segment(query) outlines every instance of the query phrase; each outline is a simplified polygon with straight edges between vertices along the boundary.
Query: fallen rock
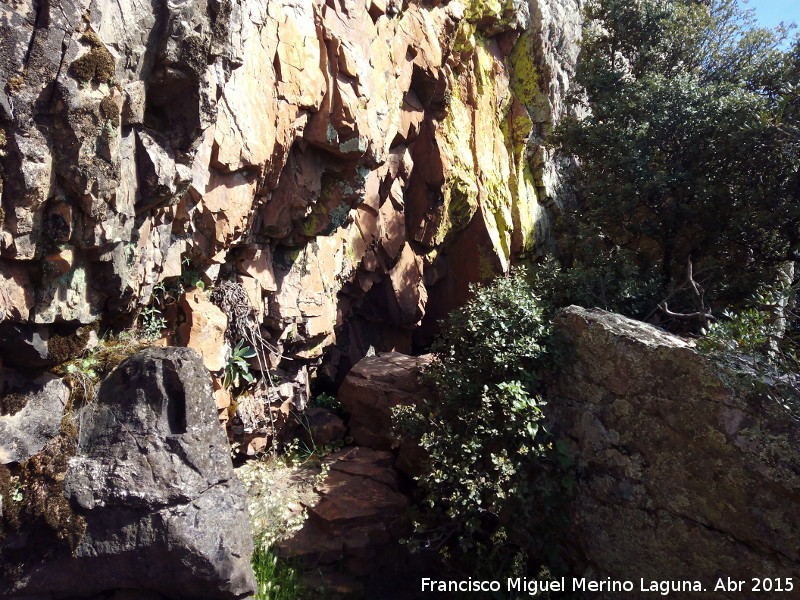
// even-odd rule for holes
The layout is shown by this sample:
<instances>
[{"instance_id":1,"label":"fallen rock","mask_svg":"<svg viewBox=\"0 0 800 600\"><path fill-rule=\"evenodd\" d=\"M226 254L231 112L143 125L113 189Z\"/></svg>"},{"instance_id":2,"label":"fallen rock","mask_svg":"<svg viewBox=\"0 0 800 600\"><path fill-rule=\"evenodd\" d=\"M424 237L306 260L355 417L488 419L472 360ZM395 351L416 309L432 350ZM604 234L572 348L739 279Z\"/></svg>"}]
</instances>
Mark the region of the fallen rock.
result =
<instances>
[{"instance_id":1,"label":"fallen rock","mask_svg":"<svg viewBox=\"0 0 800 600\"><path fill-rule=\"evenodd\" d=\"M42 450L47 442L58 434L62 418L69 396L69 389L59 377L47 374L29 384L6 390L0 398L0 465L24 462Z\"/></svg>"},{"instance_id":2,"label":"fallen rock","mask_svg":"<svg viewBox=\"0 0 800 600\"><path fill-rule=\"evenodd\" d=\"M424 387L421 377L423 370L433 360L432 354L415 357L393 352L387 352L364 358L356 364L346 377L337 396L349 417L348 422L349 432L355 444L381 450L399 448L398 467L410 474L417 474L423 457L415 443L396 439L392 432L392 407L399 405L411 405L417 403L424 395Z\"/></svg>"},{"instance_id":3,"label":"fallen rock","mask_svg":"<svg viewBox=\"0 0 800 600\"><path fill-rule=\"evenodd\" d=\"M303 416L304 437L306 442L312 446L325 447L333 442L343 440L346 434L346 428L342 419L329 410L321 407L314 407L307 409Z\"/></svg>"},{"instance_id":4,"label":"fallen rock","mask_svg":"<svg viewBox=\"0 0 800 600\"><path fill-rule=\"evenodd\" d=\"M255 581L249 562L252 546L243 486L233 473L227 442L217 420L210 378L197 352L184 348L149 348L124 361L102 384L97 399L78 416L79 430L76 455L70 459L63 481L64 494L80 519L85 520L86 529L71 551L63 552L44 561L25 563L10 581L0 580L0 597L41 595L51 598L83 597L124 589L163 595L171 599L237 599L251 596ZM91 577L76 577L76 573L91 573Z\"/></svg>"},{"instance_id":5,"label":"fallen rock","mask_svg":"<svg viewBox=\"0 0 800 600\"><path fill-rule=\"evenodd\" d=\"M742 592L713 591L718 578L742 579L800 577L800 549L796 532L800 529L800 403L797 398L781 400L782 395L758 380L757 374L743 365L726 368L697 353L690 342L643 323L597 309L567 308L556 321L556 328L574 354L563 366L547 408L556 433L567 442L577 470L567 543L575 574L590 573L593 579L667 581L698 580L709 590L702 598L739 598ZM764 592L763 597L780 598L786 594ZM607 593L597 598L617 598L617 593ZM631 598L650 597L646 594L632 594Z\"/></svg>"},{"instance_id":6,"label":"fallen rock","mask_svg":"<svg viewBox=\"0 0 800 600\"><path fill-rule=\"evenodd\" d=\"M399 538L407 532L409 523L406 513L409 503L408 497L400 492L397 474L391 466L394 459L390 452L371 450L367 448L350 447L328 457L329 473L316 488L319 498L313 506L307 506L308 518L302 528L289 539L279 543L278 550L283 555L301 558L309 564L331 565L340 562L349 576L363 576L386 567L401 548Z\"/></svg>"},{"instance_id":7,"label":"fallen rock","mask_svg":"<svg viewBox=\"0 0 800 600\"><path fill-rule=\"evenodd\" d=\"M18 324L6 321L0 323L0 356L6 365L14 366L20 369L34 369L52 365L48 350L49 331L47 326L23 324Z\"/></svg>"},{"instance_id":8,"label":"fallen rock","mask_svg":"<svg viewBox=\"0 0 800 600\"><path fill-rule=\"evenodd\" d=\"M227 345L225 341L225 335L228 320L223 311L209 300L202 290L194 290L182 295L179 304L187 320L178 327L178 343L195 350L202 356L203 362L209 371L215 372L223 369L226 364Z\"/></svg>"}]
</instances>

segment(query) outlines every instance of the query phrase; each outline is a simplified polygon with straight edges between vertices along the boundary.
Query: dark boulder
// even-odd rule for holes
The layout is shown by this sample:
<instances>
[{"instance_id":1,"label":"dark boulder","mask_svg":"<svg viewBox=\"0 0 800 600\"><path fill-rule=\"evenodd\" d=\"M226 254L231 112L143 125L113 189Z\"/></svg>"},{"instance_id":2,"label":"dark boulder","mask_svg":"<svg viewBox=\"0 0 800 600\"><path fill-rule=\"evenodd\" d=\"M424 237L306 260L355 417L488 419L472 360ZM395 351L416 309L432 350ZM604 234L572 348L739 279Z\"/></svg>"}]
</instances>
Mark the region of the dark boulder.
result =
<instances>
[{"instance_id":1,"label":"dark boulder","mask_svg":"<svg viewBox=\"0 0 800 600\"><path fill-rule=\"evenodd\" d=\"M85 533L73 548L46 562L27 564L12 582L0 582L0 593L24 595L46 594L52 598L83 597L123 589L159 594L167 599L237 599L252 595L255 580L250 565L252 542L243 486L234 475L225 436L218 423L209 374L196 351L184 348L149 348L124 361L102 384L96 401L78 415L77 454L70 459L62 488L77 517L86 521Z\"/></svg>"},{"instance_id":2,"label":"dark boulder","mask_svg":"<svg viewBox=\"0 0 800 600\"><path fill-rule=\"evenodd\" d=\"M57 377L47 374L30 383L20 377L10 378L9 385L0 390L0 465L23 462L42 450L48 442L58 434L69 395L69 388Z\"/></svg>"}]
</instances>

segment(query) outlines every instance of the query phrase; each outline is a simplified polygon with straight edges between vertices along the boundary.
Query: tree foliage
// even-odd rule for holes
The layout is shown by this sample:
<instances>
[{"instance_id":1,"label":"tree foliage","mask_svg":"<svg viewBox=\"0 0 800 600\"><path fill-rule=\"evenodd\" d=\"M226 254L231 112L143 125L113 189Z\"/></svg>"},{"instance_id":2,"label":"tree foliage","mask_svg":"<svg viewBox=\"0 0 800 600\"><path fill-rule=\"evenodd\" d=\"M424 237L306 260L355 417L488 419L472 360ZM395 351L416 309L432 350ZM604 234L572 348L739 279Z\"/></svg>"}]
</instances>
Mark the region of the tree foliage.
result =
<instances>
[{"instance_id":1,"label":"tree foliage","mask_svg":"<svg viewBox=\"0 0 800 600\"><path fill-rule=\"evenodd\" d=\"M564 221L567 243L562 254L565 266L595 269L601 263L624 264L633 278L654 284L640 287L636 301L627 301L633 316L647 317L662 300L669 299L672 310L693 311L734 304L752 295L759 286L772 280L779 264L800 259L800 154L798 150L800 41L788 44L786 29L771 30L755 27L752 15L741 8L736 0L593 0L587 5L587 22L577 77L582 92L572 99L584 116L567 119L556 131L555 140L561 151L577 158L580 165L576 178L578 205Z\"/></svg>"}]
</instances>

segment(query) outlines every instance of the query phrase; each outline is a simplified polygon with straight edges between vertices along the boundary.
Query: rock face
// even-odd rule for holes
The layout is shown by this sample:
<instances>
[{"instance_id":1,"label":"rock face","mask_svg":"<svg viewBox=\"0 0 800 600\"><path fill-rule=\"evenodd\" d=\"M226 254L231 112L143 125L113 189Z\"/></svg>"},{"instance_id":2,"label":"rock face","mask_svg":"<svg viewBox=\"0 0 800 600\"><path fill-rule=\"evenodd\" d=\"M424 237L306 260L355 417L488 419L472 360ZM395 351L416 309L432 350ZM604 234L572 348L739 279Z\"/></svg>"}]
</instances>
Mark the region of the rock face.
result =
<instances>
[{"instance_id":1,"label":"rock face","mask_svg":"<svg viewBox=\"0 0 800 600\"><path fill-rule=\"evenodd\" d=\"M343 440L346 435L346 428L342 420L334 413L324 408L318 407L311 407L304 414L304 428L303 437L311 449L315 446L323 447L334 442Z\"/></svg>"},{"instance_id":2,"label":"rock face","mask_svg":"<svg viewBox=\"0 0 800 600\"><path fill-rule=\"evenodd\" d=\"M414 357L392 352L363 358L348 374L338 393L338 399L349 415L348 423L349 433L356 444L376 449L386 450L399 448L398 468L412 475L417 474L422 458L421 451L415 443L396 439L392 431L392 407L400 405L414 405L424 397L425 389L421 378L424 369L433 359L432 355Z\"/></svg>"},{"instance_id":3,"label":"rock face","mask_svg":"<svg viewBox=\"0 0 800 600\"><path fill-rule=\"evenodd\" d=\"M282 555L300 558L317 569L328 586L342 585L351 591L363 591L362 585L352 577L361 577L363 582L373 575L384 582L402 577L404 565L400 562L405 553L398 540L409 532L410 522L408 516L409 498L401 492L397 472L391 467L395 457L389 452L357 447L348 447L326 459L330 471L315 490L319 496L307 509L308 517L301 529L288 539L278 544L278 550Z\"/></svg>"},{"instance_id":4,"label":"rock face","mask_svg":"<svg viewBox=\"0 0 800 600\"><path fill-rule=\"evenodd\" d=\"M793 577L796 582L800 572L800 550L797 533L800 522L800 422L797 403L785 405L764 385L753 386L753 374L724 368L697 354L688 342L650 326L605 311L569 307L560 317L557 327L574 354L562 372L548 408L559 433L569 441L578 468L569 539L577 572L591 573L594 579L648 580L700 580L710 591L703 598L737 598L741 593L712 592L717 578ZM775 591L763 597L784 597Z\"/></svg>"},{"instance_id":5,"label":"rock face","mask_svg":"<svg viewBox=\"0 0 800 600\"><path fill-rule=\"evenodd\" d=\"M58 377L47 375L29 385L12 385L3 390L0 382L0 458L0 465L24 462L42 450L47 442L58 434L69 395L69 389Z\"/></svg>"},{"instance_id":6,"label":"rock face","mask_svg":"<svg viewBox=\"0 0 800 600\"><path fill-rule=\"evenodd\" d=\"M535 251L547 243L548 214L559 193L554 170L541 145L542 136L559 116L575 58L580 0L406 2L294 0L157 3L55 0L43 4L13 3L0 8L0 204L0 320L44 326L43 339L52 323L88 324L104 317L128 322L151 301L155 286L177 287L182 275L200 276L207 284L230 278L243 284L258 321L284 356L317 366L328 349L320 374L336 382L370 350L410 350L414 325L431 323L465 298L467 284L507 268L513 257Z\"/></svg>"},{"instance_id":7,"label":"rock face","mask_svg":"<svg viewBox=\"0 0 800 600\"><path fill-rule=\"evenodd\" d=\"M199 356L191 349L151 348L126 360L103 382L97 400L78 417L77 454L70 460L63 481L64 494L74 508L76 517L85 520L85 531L71 552L42 563L27 563L3 591L18 595L43 594L50 598L82 597L118 589L141 590L171 598L234 599L250 596L255 584L249 562L252 544L242 483L234 476L227 443L217 420L210 379ZM91 577L76 577L76 573L91 573Z\"/></svg>"}]
</instances>

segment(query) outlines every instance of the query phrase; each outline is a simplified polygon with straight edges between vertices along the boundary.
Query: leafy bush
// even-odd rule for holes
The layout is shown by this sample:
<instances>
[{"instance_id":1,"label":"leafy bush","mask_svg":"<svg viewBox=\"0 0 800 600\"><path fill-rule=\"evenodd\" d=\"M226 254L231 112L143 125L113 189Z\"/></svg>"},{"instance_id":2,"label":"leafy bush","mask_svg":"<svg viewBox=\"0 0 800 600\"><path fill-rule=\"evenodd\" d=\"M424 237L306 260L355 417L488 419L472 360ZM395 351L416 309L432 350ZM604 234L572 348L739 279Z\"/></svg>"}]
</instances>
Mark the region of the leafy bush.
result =
<instances>
[{"instance_id":1,"label":"leafy bush","mask_svg":"<svg viewBox=\"0 0 800 600\"><path fill-rule=\"evenodd\" d=\"M532 520L524 516L527 509L538 510L537 475L549 445L544 429L539 376L545 368L549 327L538 295L534 293L521 270L486 287L473 288L474 297L462 308L453 312L433 346L436 359L426 375L435 394L417 405L395 408L395 425L401 434L415 436L429 455L425 473L417 478L422 496L422 507L412 544L440 549L461 562L480 557L482 561L500 545L505 548L498 560L513 563L513 557L527 546L519 535ZM503 528L511 506L521 522L516 524L514 540Z\"/></svg>"},{"instance_id":2,"label":"leafy bush","mask_svg":"<svg viewBox=\"0 0 800 600\"><path fill-rule=\"evenodd\" d=\"M140 318L141 329L143 337L150 339L156 339L160 337L162 332L167 326L167 320L162 314L161 310L154 305L151 305L142 310Z\"/></svg>"},{"instance_id":3,"label":"leafy bush","mask_svg":"<svg viewBox=\"0 0 800 600\"><path fill-rule=\"evenodd\" d=\"M761 363L774 367L780 372L796 372L800 364L797 334L794 330L797 326L797 316L792 309L796 299L796 289L785 290L779 285L762 287L749 301L746 307L738 311L724 310L720 319L713 322L702 332L704 336L697 342L698 349L708 354L722 354L732 352L747 355Z\"/></svg>"},{"instance_id":4,"label":"leafy bush","mask_svg":"<svg viewBox=\"0 0 800 600\"><path fill-rule=\"evenodd\" d=\"M340 416L344 416L344 410L338 398L324 392L318 395L310 402L310 406L324 408Z\"/></svg>"}]
</instances>

